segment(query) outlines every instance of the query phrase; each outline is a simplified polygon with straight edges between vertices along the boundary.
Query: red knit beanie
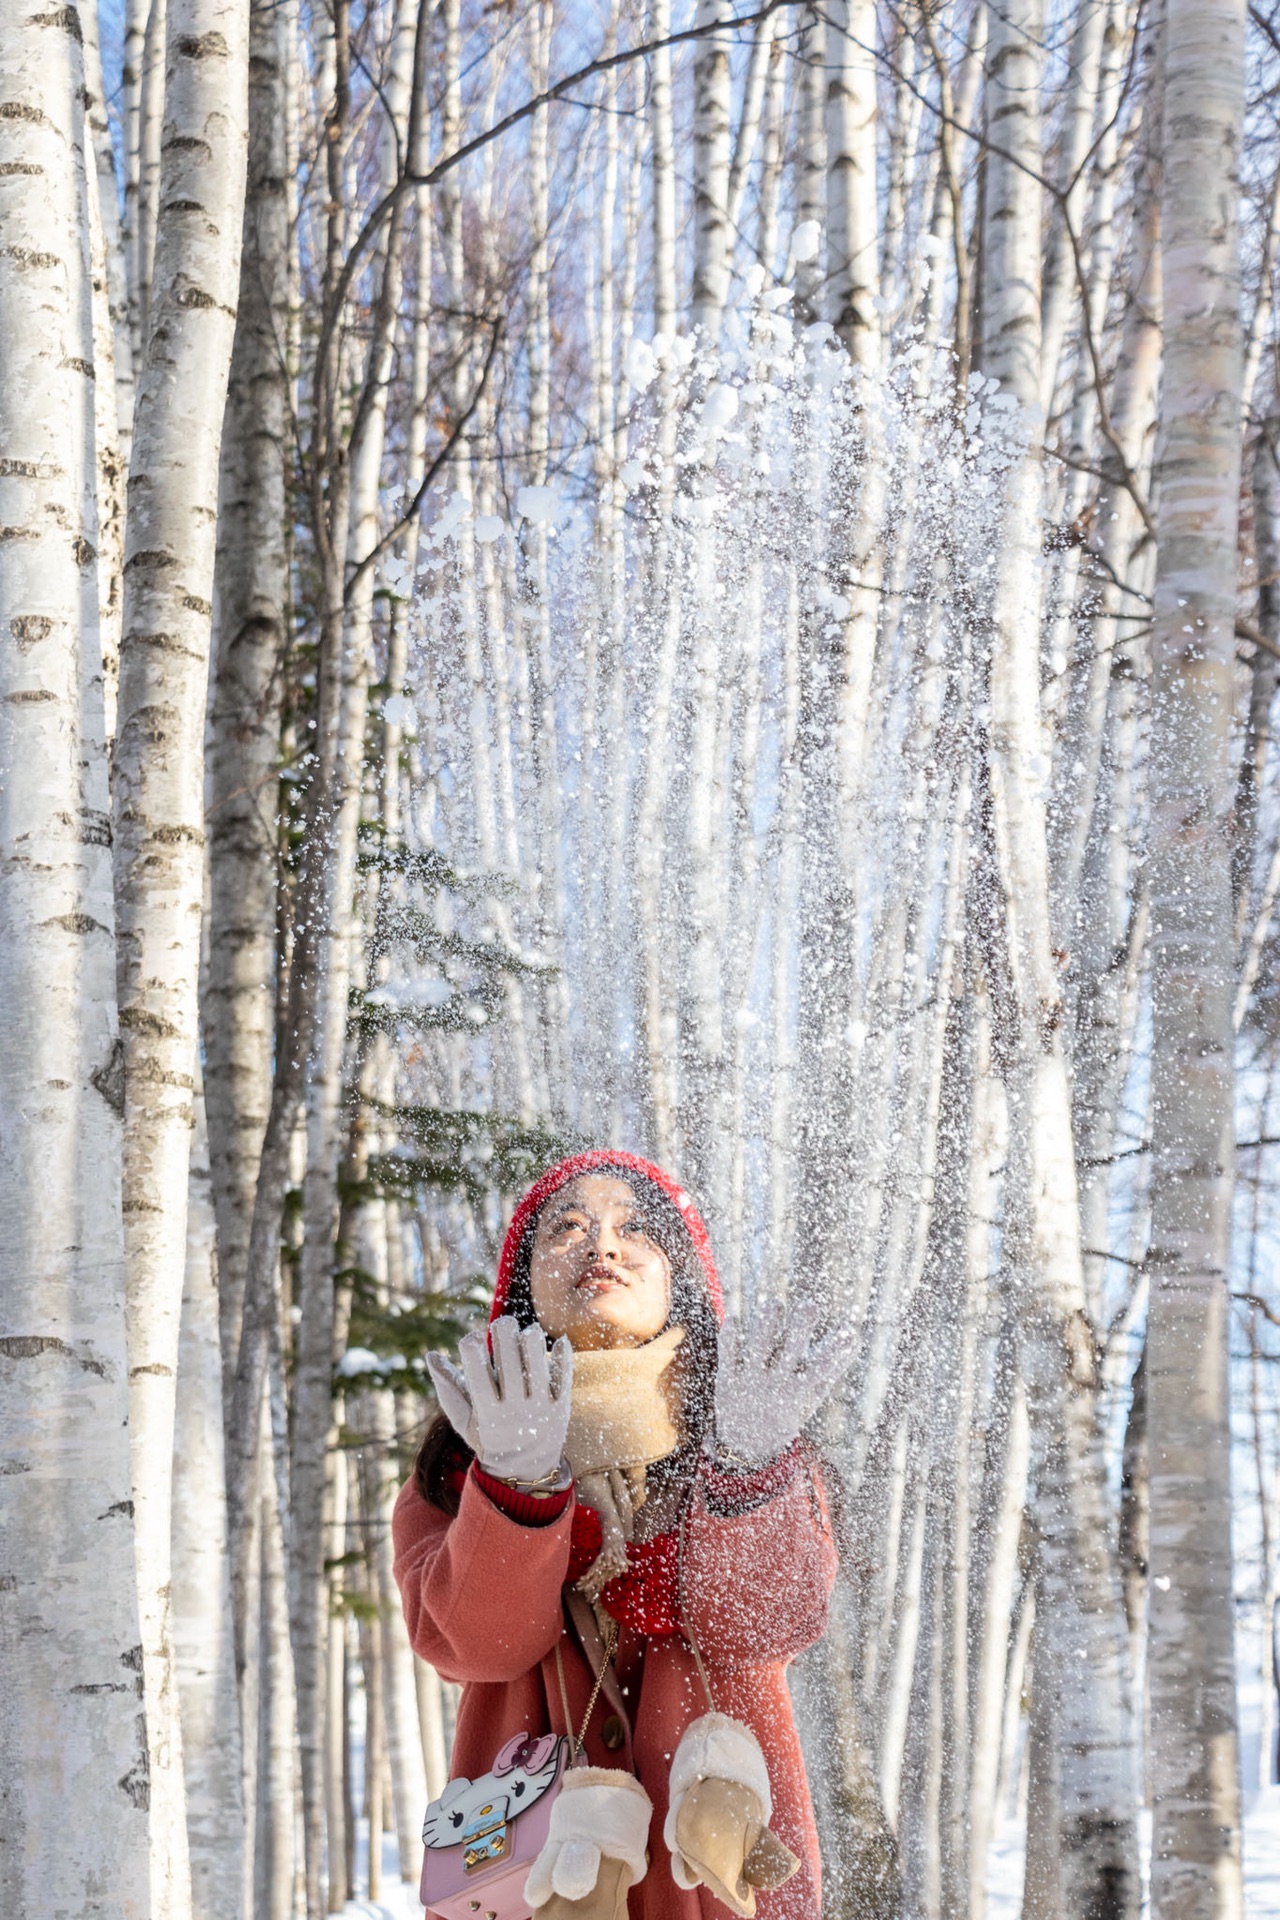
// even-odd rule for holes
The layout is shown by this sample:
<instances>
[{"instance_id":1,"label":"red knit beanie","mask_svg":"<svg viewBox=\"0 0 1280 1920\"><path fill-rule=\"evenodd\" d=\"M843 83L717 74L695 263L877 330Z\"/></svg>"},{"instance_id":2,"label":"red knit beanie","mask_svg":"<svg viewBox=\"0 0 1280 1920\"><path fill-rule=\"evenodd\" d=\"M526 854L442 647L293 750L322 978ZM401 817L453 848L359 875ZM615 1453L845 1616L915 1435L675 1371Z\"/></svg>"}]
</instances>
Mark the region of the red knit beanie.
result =
<instances>
[{"instance_id":1,"label":"red knit beanie","mask_svg":"<svg viewBox=\"0 0 1280 1920\"><path fill-rule=\"evenodd\" d=\"M689 1196L671 1178L654 1165L636 1156L616 1150L596 1149L567 1158L543 1173L523 1197L513 1213L501 1250L496 1287L490 1315L491 1322L503 1313L514 1275L518 1253L529 1222L552 1194L582 1174L618 1169L640 1175L657 1187L674 1205L684 1221L704 1273L708 1294L718 1320L723 1321L724 1313L722 1294L705 1224Z\"/></svg>"}]
</instances>

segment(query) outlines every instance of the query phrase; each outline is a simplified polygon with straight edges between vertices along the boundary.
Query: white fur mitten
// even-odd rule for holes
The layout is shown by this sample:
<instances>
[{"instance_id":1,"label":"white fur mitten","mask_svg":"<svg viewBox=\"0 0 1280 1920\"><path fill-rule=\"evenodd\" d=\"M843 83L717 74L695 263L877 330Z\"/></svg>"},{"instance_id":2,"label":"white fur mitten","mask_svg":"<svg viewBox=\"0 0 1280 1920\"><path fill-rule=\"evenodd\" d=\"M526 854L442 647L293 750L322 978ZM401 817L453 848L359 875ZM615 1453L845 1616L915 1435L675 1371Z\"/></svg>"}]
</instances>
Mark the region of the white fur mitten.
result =
<instances>
[{"instance_id":1,"label":"white fur mitten","mask_svg":"<svg viewBox=\"0 0 1280 1920\"><path fill-rule=\"evenodd\" d=\"M525 1897L541 1920L625 1920L628 1888L643 1879L647 1866L647 1840L653 1805L636 1777L618 1770L587 1767L567 1770L552 1810L548 1838L525 1880Z\"/></svg>"},{"instance_id":2,"label":"white fur mitten","mask_svg":"<svg viewBox=\"0 0 1280 1920\"><path fill-rule=\"evenodd\" d=\"M800 1862L768 1828L772 1805L766 1764L757 1739L748 1726L715 1712L700 1717L685 1730L673 1760L664 1839L671 1852L673 1879L686 1890L705 1885L735 1913L754 1916L756 1890L773 1890L797 1872Z\"/></svg>"}]
</instances>

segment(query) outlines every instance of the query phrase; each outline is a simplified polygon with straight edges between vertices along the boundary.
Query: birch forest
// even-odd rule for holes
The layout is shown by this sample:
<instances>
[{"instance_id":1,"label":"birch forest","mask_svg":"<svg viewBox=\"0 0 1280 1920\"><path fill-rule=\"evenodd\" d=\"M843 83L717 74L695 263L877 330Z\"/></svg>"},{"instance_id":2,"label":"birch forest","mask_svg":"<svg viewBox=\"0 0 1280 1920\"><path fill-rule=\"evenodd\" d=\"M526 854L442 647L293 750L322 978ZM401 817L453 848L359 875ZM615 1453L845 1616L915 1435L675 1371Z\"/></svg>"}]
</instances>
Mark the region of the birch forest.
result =
<instances>
[{"instance_id":1,"label":"birch forest","mask_svg":"<svg viewBox=\"0 0 1280 1920\"><path fill-rule=\"evenodd\" d=\"M423 1807L447 1780L457 1692L410 1652L393 1580L390 1511L435 1404L423 1357L483 1321L503 1227L524 1184L563 1150L609 1144L658 1160L696 1196L734 1309L808 1294L859 1331L858 1362L813 1433L842 1486L846 1545L830 1631L790 1672L823 1845L823 1920L1252 1920L1280 1913L1280 913L1280 12L1267 0L0 0L0 1915L17 1920L312 1920L417 1916Z\"/></svg>"}]
</instances>

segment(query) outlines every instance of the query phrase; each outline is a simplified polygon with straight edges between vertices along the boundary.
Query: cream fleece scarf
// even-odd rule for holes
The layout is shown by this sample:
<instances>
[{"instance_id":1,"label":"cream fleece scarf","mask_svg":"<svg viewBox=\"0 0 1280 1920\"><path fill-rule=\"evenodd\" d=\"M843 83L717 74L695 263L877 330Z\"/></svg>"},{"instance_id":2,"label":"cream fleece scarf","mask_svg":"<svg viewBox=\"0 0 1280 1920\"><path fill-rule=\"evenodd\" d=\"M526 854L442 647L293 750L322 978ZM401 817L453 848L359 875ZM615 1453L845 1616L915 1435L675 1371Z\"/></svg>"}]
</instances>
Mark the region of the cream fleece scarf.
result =
<instances>
[{"instance_id":1,"label":"cream fleece scarf","mask_svg":"<svg viewBox=\"0 0 1280 1920\"><path fill-rule=\"evenodd\" d=\"M626 1567L626 1544L633 1536L634 1516L646 1497L646 1467L666 1457L682 1444L682 1392L676 1358L686 1330L677 1324L641 1347L575 1352L570 1417L565 1453L575 1479L578 1498L600 1516L603 1536L600 1554L577 1584L594 1603L604 1585Z\"/></svg>"}]
</instances>

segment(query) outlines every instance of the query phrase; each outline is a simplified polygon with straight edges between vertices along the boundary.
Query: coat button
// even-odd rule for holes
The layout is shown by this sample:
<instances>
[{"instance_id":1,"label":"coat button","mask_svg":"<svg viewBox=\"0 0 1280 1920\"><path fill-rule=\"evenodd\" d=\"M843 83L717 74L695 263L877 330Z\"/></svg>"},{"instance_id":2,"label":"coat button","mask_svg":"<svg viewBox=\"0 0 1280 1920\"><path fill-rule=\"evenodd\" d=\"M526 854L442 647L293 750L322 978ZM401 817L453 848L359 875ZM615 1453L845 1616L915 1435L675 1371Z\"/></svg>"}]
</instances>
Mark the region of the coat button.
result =
<instances>
[{"instance_id":1,"label":"coat button","mask_svg":"<svg viewBox=\"0 0 1280 1920\"><path fill-rule=\"evenodd\" d=\"M608 1751L613 1752L621 1748L625 1737L622 1721L618 1715L612 1714L605 1719L602 1729L603 1744Z\"/></svg>"}]
</instances>

